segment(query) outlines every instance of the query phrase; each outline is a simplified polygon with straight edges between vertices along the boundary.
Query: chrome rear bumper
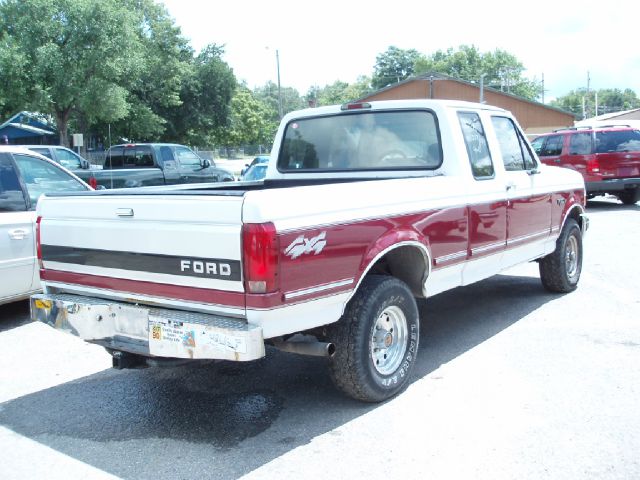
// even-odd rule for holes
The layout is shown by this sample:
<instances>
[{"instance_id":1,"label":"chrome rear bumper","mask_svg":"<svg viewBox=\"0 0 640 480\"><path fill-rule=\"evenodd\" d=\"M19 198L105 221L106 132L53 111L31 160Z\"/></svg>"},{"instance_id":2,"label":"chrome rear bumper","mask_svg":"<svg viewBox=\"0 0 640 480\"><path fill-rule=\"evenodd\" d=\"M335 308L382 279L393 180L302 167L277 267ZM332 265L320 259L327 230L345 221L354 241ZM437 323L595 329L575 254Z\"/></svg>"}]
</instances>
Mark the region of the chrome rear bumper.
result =
<instances>
[{"instance_id":1,"label":"chrome rear bumper","mask_svg":"<svg viewBox=\"0 0 640 480\"><path fill-rule=\"evenodd\" d=\"M194 359L220 359L238 361L251 361L265 356L264 341L261 328L247 324L246 320L199 313L149 307L69 294L38 294L31 297L31 318L46 323L55 328L75 335L88 342L98 344L108 348L151 357Z\"/></svg>"}]
</instances>

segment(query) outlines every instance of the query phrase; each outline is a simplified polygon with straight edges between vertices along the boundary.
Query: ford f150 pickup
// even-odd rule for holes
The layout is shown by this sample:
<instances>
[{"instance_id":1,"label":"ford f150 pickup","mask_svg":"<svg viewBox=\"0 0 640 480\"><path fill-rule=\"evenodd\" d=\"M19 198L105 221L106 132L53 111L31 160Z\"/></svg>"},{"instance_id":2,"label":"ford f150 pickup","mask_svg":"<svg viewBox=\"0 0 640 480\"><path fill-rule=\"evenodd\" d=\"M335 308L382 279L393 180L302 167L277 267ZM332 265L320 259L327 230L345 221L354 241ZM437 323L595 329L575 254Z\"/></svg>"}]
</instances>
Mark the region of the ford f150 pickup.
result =
<instances>
[{"instance_id":1,"label":"ford f150 pickup","mask_svg":"<svg viewBox=\"0 0 640 480\"><path fill-rule=\"evenodd\" d=\"M587 227L584 180L577 171L541 165L511 113L485 105L453 101L413 100L353 104L304 110L286 115L279 128L264 181L132 189L44 197L38 205L38 249L44 293L31 297L32 317L109 349L116 368L211 359L249 361L265 356L265 344L296 353L327 356L331 375L337 387L353 398L372 402L387 399L405 387L418 352L420 322L415 300L478 281L522 262L538 261L543 287L556 293L575 290L582 269L582 237Z\"/></svg>"},{"instance_id":2,"label":"ford f150 pickup","mask_svg":"<svg viewBox=\"0 0 640 480\"><path fill-rule=\"evenodd\" d=\"M106 188L126 188L191 183L234 181L235 177L232 172L218 167L209 160L203 159L186 146L174 144L128 144L111 146L106 154L102 170L88 170L75 172L83 179L93 187L100 186Z\"/></svg>"}]
</instances>

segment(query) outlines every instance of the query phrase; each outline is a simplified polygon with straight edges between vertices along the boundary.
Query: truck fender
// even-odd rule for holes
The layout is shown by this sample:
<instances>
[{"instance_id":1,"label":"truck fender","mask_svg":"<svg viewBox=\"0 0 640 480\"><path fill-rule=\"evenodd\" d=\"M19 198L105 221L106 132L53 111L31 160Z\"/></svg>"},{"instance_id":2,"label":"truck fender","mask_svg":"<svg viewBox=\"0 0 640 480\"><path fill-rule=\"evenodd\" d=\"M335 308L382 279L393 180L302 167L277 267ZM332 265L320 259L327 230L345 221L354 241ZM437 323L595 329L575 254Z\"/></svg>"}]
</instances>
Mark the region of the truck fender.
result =
<instances>
[{"instance_id":1,"label":"truck fender","mask_svg":"<svg viewBox=\"0 0 640 480\"><path fill-rule=\"evenodd\" d=\"M394 256L394 253L410 253L410 255L397 255L396 259L412 257L411 268L402 269L392 274L407 283L415 297L424 297L424 284L431 271L432 259L428 246L416 231L409 230L387 232L373 243L363 258L360 265L360 274L356 284L345 304L355 295L362 281L373 268L386 256Z\"/></svg>"},{"instance_id":2,"label":"truck fender","mask_svg":"<svg viewBox=\"0 0 640 480\"><path fill-rule=\"evenodd\" d=\"M581 229L584 235L588 225L588 222L585 217L585 211L583 205L572 195L568 201L562 214L562 220L559 232L562 232L563 229L568 218L573 218L577 222Z\"/></svg>"}]
</instances>

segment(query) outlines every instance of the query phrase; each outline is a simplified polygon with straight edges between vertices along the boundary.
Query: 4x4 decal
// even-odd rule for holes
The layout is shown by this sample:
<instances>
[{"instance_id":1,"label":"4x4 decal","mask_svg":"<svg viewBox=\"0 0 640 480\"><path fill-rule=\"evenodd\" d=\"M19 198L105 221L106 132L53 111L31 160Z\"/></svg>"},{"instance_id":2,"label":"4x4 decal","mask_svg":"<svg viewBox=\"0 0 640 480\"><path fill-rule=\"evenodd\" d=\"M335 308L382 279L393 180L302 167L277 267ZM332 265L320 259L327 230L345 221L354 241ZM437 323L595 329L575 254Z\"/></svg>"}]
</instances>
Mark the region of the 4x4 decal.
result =
<instances>
[{"instance_id":1,"label":"4x4 decal","mask_svg":"<svg viewBox=\"0 0 640 480\"><path fill-rule=\"evenodd\" d=\"M309 254L313 252L317 255L321 253L327 243L326 238L326 231L324 231L312 238L308 239L303 235L298 236L286 249L284 253L292 259L295 259L304 254Z\"/></svg>"}]
</instances>

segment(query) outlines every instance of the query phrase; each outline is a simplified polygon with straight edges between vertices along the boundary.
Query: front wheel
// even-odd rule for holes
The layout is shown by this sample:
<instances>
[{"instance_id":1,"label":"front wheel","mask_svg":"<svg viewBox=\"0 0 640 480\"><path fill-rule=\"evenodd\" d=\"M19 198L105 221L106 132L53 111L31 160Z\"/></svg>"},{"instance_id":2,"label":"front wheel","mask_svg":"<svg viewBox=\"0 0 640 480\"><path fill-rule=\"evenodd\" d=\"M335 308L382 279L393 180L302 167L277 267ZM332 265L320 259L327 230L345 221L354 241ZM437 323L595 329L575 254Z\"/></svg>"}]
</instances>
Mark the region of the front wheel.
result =
<instances>
[{"instance_id":1,"label":"front wheel","mask_svg":"<svg viewBox=\"0 0 640 480\"><path fill-rule=\"evenodd\" d=\"M543 286L549 291L559 293L567 293L576 289L581 273L583 252L582 243L582 233L580 228L574 219L568 219L556 243L556 249L550 254L546 256L539 261L539 270Z\"/></svg>"},{"instance_id":2,"label":"front wheel","mask_svg":"<svg viewBox=\"0 0 640 480\"><path fill-rule=\"evenodd\" d=\"M335 385L350 397L367 402L380 402L396 394L406 386L417 355L419 338L419 320L416 302L408 286L403 282L393 277L371 275L364 279L358 291L349 303L341 320L330 327L328 336L335 346L336 350L330 361L330 372Z\"/></svg>"}]
</instances>

